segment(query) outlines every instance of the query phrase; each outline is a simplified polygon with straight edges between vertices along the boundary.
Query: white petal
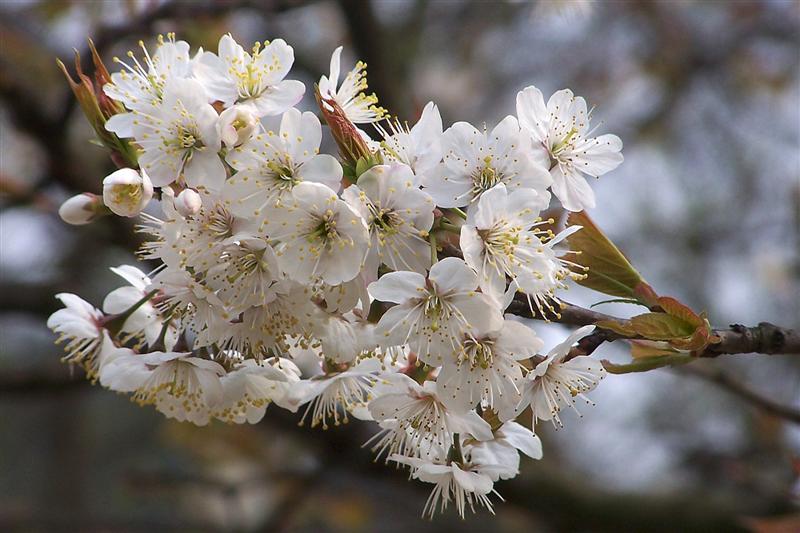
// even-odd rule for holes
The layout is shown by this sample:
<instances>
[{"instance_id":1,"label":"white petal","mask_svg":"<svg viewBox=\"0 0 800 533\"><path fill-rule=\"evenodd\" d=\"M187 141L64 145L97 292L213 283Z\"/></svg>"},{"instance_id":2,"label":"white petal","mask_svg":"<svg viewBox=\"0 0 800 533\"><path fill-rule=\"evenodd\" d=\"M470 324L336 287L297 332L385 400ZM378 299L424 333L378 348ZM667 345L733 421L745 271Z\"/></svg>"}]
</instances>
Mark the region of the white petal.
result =
<instances>
[{"instance_id":1,"label":"white petal","mask_svg":"<svg viewBox=\"0 0 800 533\"><path fill-rule=\"evenodd\" d=\"M620 152L622 148L622 141L616 135L606 134L593 139L587 139L575 155L574 164L577 169L586 174L594 176L599 176L608 172L614 169L621 164L624 158Z\"/></svg>"},{"instance_id":2,"label":"white petal","mask_svg":"<svg viewBox=\"0 0 800 533\"><path fill-rule=\"evenodd\" d=\"M542 92L534 86L529 86L517 94L516 103L517 115L521 126L529 131L535 141L539 143L544 142L547 138L547 131L549 115L543 97Z\"/></svg>"},{"instance_id":3,"label":"white petal","mask_svg":"<svg viewBox=\"0 0 800 533\"><path fill-rule=\"evenodd\" d=\"M301 166L298 172L301 178L305 181L322 183L335 191L340 188L343 174L343 169L336 158L327 154L321 154L312 157Z\"/></svg>"},{"instance_id":4,"label":"white petal","mask_svg":"<svg viewBox=\"0 0 800 533\"><path fill-rule=\"evenodd\" d=\"M435 263L430 270L429 279L434 283L439 294L444 294L452 291L463 292L476 290L478 286L478 278L476 273L463 260L453 257L449 257Z\"/></svg>"},{"instance_id":5,"label":"white petal","mask_svg":"<svg viewBox=\"0 0 800 533\"><path fill-rule=\"evenodd\" d=\"M565 172L561 165L557 165L552 171L553 180L552 189L554 193L559 199L565 209L575 212L595 207L595 198L594 193L584 177L578 171L574 170Z\"/></svg>"},{"instance_id":6,"label":"white petal","mask_svg":"<svg viewBox=\"0 0 800 533\"><path fill-rule=\"evenodd\" d=\"M534 459L541 459L543 455L542 445L541 440L528 429L521 425L515 422L507 422L501 428L502 438L521 452Z\"/></svg>"},{"instance_id":7,"label":"white petal","mask_svg":"<svg viewBox=\"0 0 800 533\"><path fill-rule=\"evenodd\" d=\"M300 102L305 92L305 87L302 82L295 80L284 80L266 90L257 98L251 102L254 107L260 116L268 116L277 115L282 113Z\"/></svg>"},{"instance_id":8,"label":"white petal","mask_svg":"<svg viewBox=\"0 0 800 533\"><path fill-rule=\"evenodd\" d=\"M224 165L217 153L207 148L203 151L194 153L184 169L184 176L187 184L193 188L204 188L209 191L214 192L221 190L226 178L226 173Z\"/></svg>"},{"instance_id":9,"label":"white petal","mask_svg":"<svg viewBox=\"0 0 800 533\"><path fill-rule=\"evenodd\" d=\"M383 275L379 280L370 284L368 288L369 294L377 300L385 302L402 303L412 299L418 298L425 293L425 279L422 275L415 272L392 272Z\"/></svg>"}]
</instances>

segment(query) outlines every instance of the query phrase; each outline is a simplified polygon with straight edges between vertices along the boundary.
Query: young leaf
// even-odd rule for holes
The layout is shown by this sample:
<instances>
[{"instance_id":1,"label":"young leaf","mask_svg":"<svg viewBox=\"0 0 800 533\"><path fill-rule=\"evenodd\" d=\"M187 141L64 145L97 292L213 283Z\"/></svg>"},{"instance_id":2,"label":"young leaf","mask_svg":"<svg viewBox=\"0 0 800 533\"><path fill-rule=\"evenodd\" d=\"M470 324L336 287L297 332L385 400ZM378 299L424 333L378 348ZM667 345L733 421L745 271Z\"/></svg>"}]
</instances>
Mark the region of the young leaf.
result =
<instances>
[{"instance_id":1,"label":"young leaf","mask_svg":"<svg viewBox=\"0 0 800 533\"><path fill-rule=\"evenodd\" d=\"M625 337L635 337L637 334L636 330L631 325L613 320L602 320L595 323L597 327L615 332Z\"/></svg>"},{"instance_id":2,"label":"young leaf","mask_svg":"<svg viewBox=\"0 0 800 533\"><path fill-rule=\"evenodd\" d=\"M694 359L688 355L677 354L673 355L667 355L659 357L653 357L641 359L628 364L614 364L607 360L601 361L606 371L612 374L621 374L637 372L643 372L667 366L676 366L685 364L690 362Z\"/></svg>"},{"instance_id":3,"label":"young leaf","mask_svg":"<svg viewBox=\"0 0 800 533\"><path fill-rule=\"evenodd\" d=\"M696 327L701 327L705 321L691 309L675 299L671 297L659 297L657 301L658 305L667 313L672 316L679 318Z\"/></svg>"},{"instance_id":4,"label":"young leaf","mask_svg":"<svg viewBox=\"0 0 800 533\"><path fill-rule=\"evenodd\" d=\"M653 340L670 340L680 338L685 338L691 336L697 328L691 324L680 318L664 313L646 313L634 317L630 319L632 329L641 336Z\"/></svg>"},{"instance_id":5,"label":"young leaf","mask_svg":"<svg viewBox=\"0 0 800 533\"><path fill-rule=\"evenodd\" d=\"M631 356L634 360L665 356L678 354L679 352L671 347L669 343L662 341L636 340L630 340L631 350Z\"/></svg>"},{"instance_id":6,"label":"young leaf","mask_svg":"<svg viewBox=\"0 0 800 533\"><path fill-rule=\"evenodd\" d=\"M581 230L574 233L567 238L568 242L573 253L566 254L569 260L588 268L587 276L577 283L602 293L623 298L631 298L640 300L635 292L636 287L645 282L641 276L617 247L606 237L584 211L569 214L568 221L568 226L582 226Z\"/></svg>"}]
</instances>

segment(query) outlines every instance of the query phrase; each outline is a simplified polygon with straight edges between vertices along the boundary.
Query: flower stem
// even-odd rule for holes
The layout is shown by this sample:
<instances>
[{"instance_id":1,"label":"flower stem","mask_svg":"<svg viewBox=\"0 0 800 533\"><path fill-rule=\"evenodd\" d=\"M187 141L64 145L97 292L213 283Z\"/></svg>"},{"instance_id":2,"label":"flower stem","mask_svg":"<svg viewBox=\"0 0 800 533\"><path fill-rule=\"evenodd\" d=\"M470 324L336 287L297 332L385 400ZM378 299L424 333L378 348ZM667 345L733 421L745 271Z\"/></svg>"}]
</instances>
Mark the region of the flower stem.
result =
<instances>
[{"instance_id":1,"label":"flower stem","mask_svg":"<svg viewBox=\"0 0 800 533\"><path fill-rule=\"evenodd\" d=\"M109 320L102 325L114 336L119 332L128 318L138 309L158 293L158 289L153 289L136 302L122 313L118 315L109 318Z\"/></svg>"},{"instance_id":2,"label":"flower stem","mask_svg":"<svg viewBox=\"0 0 800 533\"><path fill-rule=\"evenodd\" d=\"M434 232L431 232L429 236L430 245L431 251L431 264L435 264L438 260L437 241Z\"/></svg>"},{"instance_id":3,"label":"flower stem","mask_svg":"<svg viewBox=\"0 0 800 533\"><path fill-rule=\"evenodd\" d=\"M462 209L455 207L451 208L452 212L456 214L461 218L465 220L467 219L467 215L466 214Z\"/></svg>"}]
</instances>

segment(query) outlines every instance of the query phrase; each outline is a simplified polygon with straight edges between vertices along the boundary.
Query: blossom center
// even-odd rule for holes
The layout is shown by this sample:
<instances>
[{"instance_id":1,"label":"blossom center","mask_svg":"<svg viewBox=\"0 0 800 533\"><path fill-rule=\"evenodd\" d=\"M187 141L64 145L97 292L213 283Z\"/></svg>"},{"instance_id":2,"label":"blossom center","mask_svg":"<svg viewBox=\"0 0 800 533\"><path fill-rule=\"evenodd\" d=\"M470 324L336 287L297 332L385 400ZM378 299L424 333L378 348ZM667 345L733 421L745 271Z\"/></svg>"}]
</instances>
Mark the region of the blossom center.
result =
<instances>
[{"instance_id":1,"label":"blossom center","mask_svg":"<svg viewBox=\"0 0 800 533\"><path fill-rule=\"evenodd\" d=\"M490 189L502 181L503 175L492 166L492 156L487 156L484 160L484 166L477 170L473 175L473 185L472 189L475 199L484 192Z\"/></svg>"},{"instance_id":2,"label":"blossom center","mask_svg":"<svg viewBox=\"0 0 800 533\"><path fill-rule=\"evenodd\" d=\"M337 218L336 214L333 210L329 209L319 217L316 225L311 232L307 235L307 239L311 242L318 240L325 244L336 242L342 240L337 227Z\"/></svg>"},{"instance_id":3,"label":"blossom center","mask_svg":"<svg viewBox=\"0 0 800 533\"><path fill-rule=\"evenodd\" d=\"M573 150L577 141L579 140L578 129L574 126L561 140L554 143L551 147L550 153L556 158L564 153Z\"/></svg>"},{"instance_id":4,"label":"blossom center","mask_svg":"<svg viewBox=\"0 0 800 533\"><path fill-rule=\"evenodd\" d=\"M483 369L487 369L492 365L493 357L493 342L489 340L479 340L468 338L463 344L463 350L459 357L459 362L468 362L473 369L479 367Z\"/></svg>"},{"instance_id":5,"label":"blossom center","mask_svg":"<svg viewBox=\"0 0 800 533\"><path fill-rule=\"evenodd\" d=\"M393 235L398 233L404 222L402 218L394 210L381 208L370 202L368 206L371 216L370 223L371 229L375 229L385 235Z\"/></svg>"},{"instance_id":6,"label":"blossom center","mask_svg":"<svg viewBox=\"0 0 800 533\"><path fill-rule=\"evenodd\" d=\"M188 127L181 125L177 125L177 133L175 143L180 148L188 151L201 149L205 146L201 139L199 134L193 126Z\"/></svg>"},{"instance_id":7,"label":"blossom center","mask_svg":"<svg viewBox=\"0 0 800 533\"><path fill-rule=\"evenodd\" d=\"M290 164L284 164L274 161L267 162L268 169L272 172L273 177L281 189L290 189L302 181L295 176L294 170Z\"/></svg>"},{"instance_id":8,"label":"blossom center","mask_svg":"<svg viewBox=\"0 0 800 533\"><path fill-rule=\"evenodd\" d=\"M143 189L141 185L137 184L120 184L113 186L112 190L114 202L121 205L130 205L135 206L140 202L143 194Z\"/></svg>"},{"instance_id":9,"label":"blossom center","mask_svg":"<svg viewBox=\"0 0 800 533\"><path fill-rule=\"evenodd\" d=\"M220 205L216 205L211 212L206 223L206 229L210 231L216 238L225 238L233 235L234 216L226 209Z\"/></svg>"}]
</instances>

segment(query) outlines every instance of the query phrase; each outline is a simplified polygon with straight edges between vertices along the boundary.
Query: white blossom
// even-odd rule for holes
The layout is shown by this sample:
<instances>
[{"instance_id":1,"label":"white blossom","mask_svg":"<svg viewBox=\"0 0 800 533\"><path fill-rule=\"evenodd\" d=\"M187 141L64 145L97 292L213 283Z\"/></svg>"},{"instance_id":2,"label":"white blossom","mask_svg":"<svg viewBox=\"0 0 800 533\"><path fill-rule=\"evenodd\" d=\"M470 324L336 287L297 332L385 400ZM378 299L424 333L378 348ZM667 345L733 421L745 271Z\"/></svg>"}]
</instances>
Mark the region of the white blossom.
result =
<instances>
[{"instance_id":1,"label":"white blossom","mask_svg":"<svg viewBox=\"0 0 800 533\"><path fill-rule=\"evenodd\" d=\"M163 98L166 84L171 80L188 78L192 72L192 64L189 44L184 41L175 41L174 35L169 34L166 40L159 35L157 50L151 56L140 40L140 46L144 54L143 62L138 61L132 52L128 52L130 64L114 57L116 63L123 65L124 69L111 75L111 82L104 85L103 90L107 96L122 103L130 111L148 112L160 104ZM134 129L135 113L129 112L113 115L106 123L106 129L124 138L134 137Z\"/></svg>"},{"instance_id":2,"label":"white blossom","mask_svg":"<svg viewBox=\"0 0 800 533\"><path fill-rule=\"evenodd\" d=\"M493 439L476 443L468 448L468 454L477 472L488 476L495 482L502 479L510 479L519 474L520 452L534 459L541 459L543 455L541 440L529 429L513 421L508 421L495 430Z\"/></svg>"},{"instance_id":3,"label":"white blossom","mask_svg":"<svg viewBox=\"0 0 800 533\"><path fill-rule=\"evenodd\" d=\"M379 431L366 443L383 459L410 466L411 477L434 485L422 514L430 516L454 503L460 516L477 505L492 510L494 483L519 474L521 453L539 460L543 446L532 430L540 419L561 425L560 412L596 386L606 370L589 356L568 357L573 344L594 329L582 327L542 358L542 342L531 327L502 314L519 291L532 307L553 312L567 277L581 279L580 266L558 256L556 248L577 226L556 233L554 220L540 218L554 193L568 211L595 205L584 176L607 173L622 161L620 140L612 135L592 137L586 103L567 90L554 94L547 104L536 87L528 87L517 96L517 117L508 116L490 130L459 121L444 131L438 107L429 101L414 125L395 120L377 123L389 115L367 92L366 65L360 62L340 80L342 47L332 53L329 73L318 80L318 105L340 150L339 157L321 152L324 130L316 113L295 109L306 87L289 78L295 51L282 39L257 44L247 52L229 34L221 37L216 53L201 49L191 57L189 44L169 35L139 62L132 53L103 89L116 103L106 129L131 142L141 167L120 169L103 179L103 198L85 192L64 202L58 213L69 224L85 224L110 213L140 220L135 230L146 237L137 255L148 262L149 275L130 264L111 269L129 284L110 291L100 311L74 294L57 294L66 307L51 314L47 324L65 345L64 362L83 366L89 379L177 420L203 425L213 420L239 424L261 422L269 405L302 413L300 422L325 428L356 418L375 423ZM515 421L528 406L534 419L530 430ZM378 138L352 126L372 122Z\"/></svg>"},{"instance_id":4,"label":"white blossom","mask_svg":"<svg viewBox=\"0 0 800 533\"><path fill-rule=\"evenodd\" d=\"M146 172L141 172L128 168L124 168L116 171L106 177L103 181L103 202L111 211L120 216L131 217L137 215L145 208L152 198L154 191L153 186Z\"/></svg>"},{"instance_id":5,"label":"white blossom","mask_svg":"<svg viewBox=\"0 0 800 533\"><path fill-rule=\"evenodd\" d=\"M84 225L92 222L101 216L101 211L104 210L102 198L91 193L82 193L71 197L62 203L58 211L59 217L65 222L71 225Z\"/></svg>"},{"instance_id":6,"label":"white blossom","mask_svg":"<svg viewBox=\"0 0 800 533\"><path fill-rule=\"evenodd\" d=\"M165 86L163 100L158 106L146 111L134 111L133 131L135 140L144 149L138 160L155 186L163 187L179 180L192 188L216 191L220 189L226 177L225 168L218 154L221 144L217 123L219 117L213 107L207 103L203 86L194 79L171 79Z\"/></svg>"},{"instance_id":7,"label":"white blossom","mask_svg":"<svg viewBox=\"0 0 800 533\"><path fill-rule=\"evenodd\" d=\"M393 455L391 461L411 466L411 477L427 483L431 483L435 485L423 509L423 516L433 517L437 509L442 512L448 508L449 502L453 501L459 515L463 520L467 506L474 512L475 503L484 507L494 514L492 504L489 499L489 494L493 492L493 483L490 477L453 462L435 462L431 460Z\"/></svg>"},{"instance_id":8,"label":"white blossom","mask_svg":"<svg viewBox=\"0 0 800 533\"><path fill-rule=\"evenodd\" d=\"M194 75L207 89L209 101L221 101L226 108L239 104L247 104L257 116L266 116L279 115L300 101L305 91L304 85L298 81L285 79L294 61L294 51L283 39L277 39L263 44L256 42L250 54L227 33L219 40L218 53L204 52L196 62Z\"/></svg>"},{"instance_id":9,"label":"white blossom","mask_svg":"<svg viewBox=\"0 0 800 533\"><path fill-rule=\"evenodd\" d=\"M338 46L334 51L331 58L329 77L322 75L318 84L320 95L324 98L333 99L342 109L350 121L355 124L376 122L386 117L386 110L377 105L378 99L374 94L368 95L363 92L367 90L366 69L366 64L359 61L351 71L346 74L344 80L339 84L342 46Z\"/></svg>"},{"instance_id":10,"label":"white blossom","mask_svg":"<svg viewBox=\"0 0 800 533\"><path fill-rule=\"evenodd\" d=\"M304 182L296 185L292 191L292 204L273 211L272 216L267 222L267 230L271 237L282 242L276 251L283 269L290 278L300 282L307 282L317 278L334 285L351 280L358 275L369 245L369 236L365 221L329 187L319 183Z\"/></svg>"},{"instance_id":11,"label":"white blossom","mask_svg":"<svg viewBox=\"0 0 800 533\"><path fill-rule=\"evenodd\" d=\"M381 317L376 330L376 338L381 346L398 346L408 344L423 362L436 366L441 365L445 358L457 350L465 334L478 335L498 328L503 324L498 302L486 295L478 292L478 275L460 259L450 257L433 264L427 279L419 273L405 271L388 273L369 286L370 295L379 301L397 303Z\"/></svg>"},{"instance_id":12,"label":"white blossom","mask_svg":"<svg viewBox=\"0 0 800 533\"><path fill-rule=\"evenodd\" d=\"M237 171L225 184L223 196L233 212L246 217L270 216L269 208L291 202L290 192L298 183L313 182L324 184L334 191L338 191L343 173L341 165L332 155L318 153L323 131L319 119L311 112L302 113L294 108L283 114L278 132L268 131L255 136L228 154L227 161Z\"/></svg>"},{"instance_id":13,"label":"white blossom","mask_svg":"<svg viewBox=\"0 0 800 533\"><path fill-rule=\"evenodd\" d=\"M115 346L109 352L106 363L102 366L99 372L99 381L102 386L119 393L131 393L137 390L150 376L152 372L141 355L128 348Z\"/></svg>"},{"instance_id":14,"label":"white blossom","mask_svg":"<svg viewBox=\"0 0 800 533\"><path fill-rule=\"evenodd\" d=\"M141 373L141 382L136 385L133 391L133 399L141 405L153 405L166 416L181 421L189 421L197 425L206 425L211 415L211 410L223 401L223 390L220 378L226 373L223 367L216 362L196 357L189 352L152 352L147 354L139 354L120 356L109 364L118 365L138 364L150 371ZM140 359L140 363L131 363L130 358Z\"/></svg>"},{"instance_id":15,"label":"white blossom","mask_svg":"<svg viewBox=\"0 0 800 533\"><path fill-rule=\"evenodd\" d=\"M205 282L208 287L213 290L224 306L234 315L239 313L252 306L260 305L274 299L272 286L282 278L277 256L272 247L262 239L246 237L223 247L217 261L208 269Z\"/></svg>"},{"instance_id":16,"label":"white blossom","mask_svg":"<svg viewBox=\"0 0 800 533\"><path fill-rule=\"evenodd\" d=\"M442 138L443 162L426 175L423 185L439 207L460 207L470 205L485 192L501 182L512 190L525 187L542 191L553 182L542 159L535 157L537 153L525 149L525 139L516 118L508 116L489 132L485 127L482 132L466 122L458 122L445 131Z\"/></svg>"},{"instance_id":17,"label":"white blossom","mask_svg":"<svg viewBox=\"0 0 800 533\"><path fill-rule=\"evenodd\" d=\"M578 356L564 361L572 346L579 340L592 332L596 326L584 326L573 333L564 341L551 350L545 359L531 371L522 387L522 399L517 408L517 412L530 405L534 425L539 420L552 420L555 426L563 426L559 413L567 405L577 412L575 398L581 398L591 405L592 403L584 394L595 388L607 373L601 363L589 356Z\"/></svg>"},{"instance_id":18,"label":"white blossom","mask_svg":"<svg viewBox=\"0 0 800 533\"><path fill-rule=\"evenodd\" d=\"M311 427L322 425L323 429L327 429L330 418L336 426L349 421L348 413L353 415L357 408L365 406L372 397L371 388L376 379L374 375L381 367L381 362L373 357L362 361L352 367L340 372L335 371L297 382L292 385L286 400L287 404L295 410L301 405L309 403L301 420L301 425L311 413Z\"/></svg>"},{"instance_id":19,"label":"white blossom","mask_svg":"<svg viewBox=\"0 0 800 533\"><path fill-rule=\"evenodd\" d=\"M188 188L181 191L174 199L174 206L178 213L184 217L190 217L198 214L202 207L202 198L200 194L193 189Z\"/></svg>"},{"instance_id":20,"label":"white blossom","mask_svg":"<svg viewBox=\"0 0 800 533\"><path fill-rule=\"evenodd\" d=\"M219 132L221 140L226 147L233 148L242 144L248 140L257 130L259 126L258 118L247 105L240 105L228 108L221 113L218 124Z\"/></svg>"},{"instance_id":21,"label":"white blossom","mask_svg":"<svg viewBox=\"0 0 800 533\"><path fill-rule=\"evenodd\" d=\"M390 166L380 165L373 167L362 174L356 183L344 191L343 197L361 216L366 222L370 232L370 248L366 257L365 270L366 274L376 274L380 264L384 264L396 271L407 270L424 274L431 265L430 245L426 237L434 222L434 205L430 196L414 185L414 176L409 166L396 164Z\"/></svg>"},{"instance_id":22,"label":"white blossom","mask_svg":"<svg viewBox=\"0 0 800 533\"><path fill-rule=\"evenodd\" d=\"M383 137L380 147L381 152L388 161L394 161L407 165L413 170L415 177L415 185L422 184L424 177L430 173L438 166L442 159L442 140L443 128L442 121L438 108L433 102L429 102L424 108L418 122L410 128L397 121L389 122L387 127L375 125Z\"/></svg>"},{"instance_id":23,"label":"white blossom","mask_svg":"<svg viewBox=\"0 0 800 533\"><path fill-rule=\"evenodd\" d=\"M520 392L518 387L523 377L523 368L519 362L536 354L543 344L532 329L518 322L506 319L501 329L472 337L467 336L453 358L445 360L437 379L439 393L444 403L451 409L462 412L472 409L479 403L499 411L513 410L520 401Z\"/></svg>"},{"instance_id":24,"label":"white blossom","mask_svg":"<svg viewBox=\"0 0 800 533\"><path fill-rule=\"evenodd\" d=\"M349 363L362 353L374 351L376 344L374 338L374 325L357 317L352 313L341 314L337 313L323 313L316 316L311 329L314 337L320 340L320 347L323 355L328 359L337 363Z\"/></svg>"},{"instance_id":25,"label":"white blossom","mask_svg":"<svg viewBox=\"0 0 800 533\"><path fill-rule=\"evenodd\" d=\"M163 318L148 296L151 290L151 280L139 269L130 265L122 265L118 267L112 267L111 270L130 284L119 288L110 292L103 301L103 311L108 314L115 315L126 313L135 306L137 307L125 319L120 329L120 334L127 334L122 341L138 337L143 339L147 345L152 347L160 338L163 330L163 340L167 350L171 350L178 338L178 331L174 324Z\"/></svg>"},{"instance_id":26,"label":"white blossom","mask_svg":"<svg viewBox=\"0 0 800 533\"><path fill-rule=\"evenodd\" d=\"M151 287L159 289L160 293L157 305L160 312L166 317L180 320L181 327L190 330L196 334L202 332L211 320L216 311L222 309L222 303L215 294L186 271L176 268L165 268L153 277ZM223 318L229 319L231 317L227 316Z\"/></svg>"},{"instance_id":27,"label":"white blossom","mask_svg":"<svg viewBox=\"0 0 800 533\"><path fill-rule=\"evenodd\" d=\"M549 202L549 193L527 189L519 189L509 192L504 184L498 184L483 195L474 208L469 211L466 223L461 229L460 242L465 261L478 272L482 290L499 298L505 292L507 276L523 292L533 299L538 307L549 306L548 299L552 298L556 290L565 286L564 281L571 273L568 262L557 257L554 246L580 227L573 226L555 236L551 230L543 230L538 227L551 222L539 218L539 213Z\"/></svg>"},{"instance_id":28,"label":"white blossom","mask_svg":"<svg viewBox=\"0 0 800 533\"><path fill-rule=\"evenodd\" d=\"M245 422L252 424L259 422L263 417L269 404L273 402L279 404L283 403L291 385L299 380L300 372L291 360L283 359L270 363L258 363L251 359L244 361L234 369L221 378L223 393L222 401L213 410L213 417L226 422L240 424Z\"/></svg>"},{"instance_id":29,"label":"white blossom","mask_svg":"<svg viewBox=\"0 0 800 533\"><path fill-rule=\"evenodd\" d=\"M421 385L403 374L395 374L386 385L375 389L380 393L367 405L372 416L378 422L393 422L384 426L384 431L375 438L374 448L380 455L385 449L390 454L398 453L409 456L430 456L450 447L454 434L469 435L478 440L492 439L491 427L474 411L459 412L448 409L439 393L436 381L426 381Z\"/></svg>"},{"instance_id":30,"label":"white blossom","mask_svg":"<svg viewBox=\"0 0 800 533\"><path fill-rule=\"evenodd\" d=\"M55 296L64 304L65 308L55 311L47 320L47 327L54 331L58 336L56 343L64 343L64 349L66 353L62 360L71 364L77 364L83 367L90 379L95 379L107 353L104 349L104 339L109 335L104 326L104 314L87 302L74 294L60 293Z\"/></svg>"},{"instance_id":31,"label":"white blossom","mask_svg":"<svg viewBox=\"0 0 800 533\"><path fill-rule=\"evenodd\" d=\"M594 129L590 129L591 110L587 112L587 106L583 97L575 97L570 89L559 90L550 97L546 105L541 91L532 85L518 93L516 102L519 122L537 147L541 147L550 160L549 166L553 181L552 189L566 210L577 211L595 207L595 196L584 176L597 177L614 169L623 161L621 140L615 135L608 134L592 137Z\"/></svg>"}]
</instances>

